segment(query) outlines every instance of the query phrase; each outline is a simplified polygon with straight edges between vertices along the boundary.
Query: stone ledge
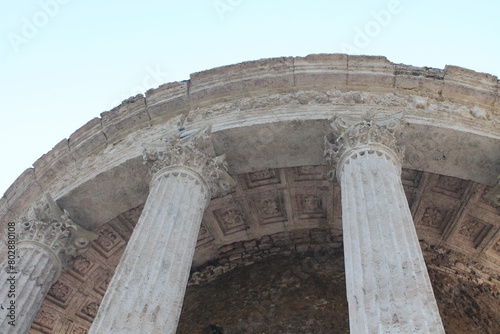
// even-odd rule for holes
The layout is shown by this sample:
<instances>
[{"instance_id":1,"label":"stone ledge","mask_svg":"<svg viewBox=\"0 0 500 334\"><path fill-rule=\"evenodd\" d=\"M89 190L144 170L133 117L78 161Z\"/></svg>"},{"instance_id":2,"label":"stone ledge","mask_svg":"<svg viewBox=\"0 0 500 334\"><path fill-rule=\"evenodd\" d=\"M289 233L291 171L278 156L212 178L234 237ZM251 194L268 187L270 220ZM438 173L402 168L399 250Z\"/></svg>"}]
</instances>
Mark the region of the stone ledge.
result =
<instances>
[{"instance_id":1,"label":"stone ledge","mask_svg":"<svg viewBox=\"0 0 500 334\"><path fill-rule=\"evenodd\" d=\"M32 168L30 168L25 170L7 190L5 193L4 198L6 198L8 204L8 208L14 212L19 215L22 214L26 206L36 201L39 197L43 195L42 189L36 180L35 174L35 170Z\"/></svg>"},{"instance_id":2,"label":"stone ledge","mask_svg":"<svg viewBox=\"0 0 500 334\"><path fill-rule=\"evenodd\" d=\"M304 89L334 90L336 89L345 91L348 84L348 55L344 54L317 54L294 58L294 66L293 70L294 76L295 86Z\"/></svg>"},{"instance_id":3,"label":"stone ledge","mask_svg":"<svg viewBox=\"0 0 500 334\"><path fill-rule=\"evenodd\" d=\"M50 151L37 160L33 165L35 173L36 179L39 182L43 189L47 189L53 182L57 182L57 178L67 173L67 169L74 163L74 159L70 153L69 148L69 144L67 139L63 139Z\"/></svg>"},{"instance_id":4,"label":"stone ledge","mask_svg":"<svg viewBox=\"0 0 500 334\"><path fill-rule=\"evenodd\" d=\"M456 66L447 65L444 70L444 76L443 97L454 101L454 100L471 103L476 103L483 107L493 108L492 107L498 96L498 78L495 76L483 73L479 73L474 71Z\"/></svg>"},{"instance_id":5,"label":"stone ledge","mask_svg":"<svg viewBox=\"0 0 500 334\"><path fill-rule=\"evenodd\" d=\"M216 102L232 100L239 97L254 95L257 93L265 93L289 91L294 87L293 68L293 57L282 58L274 58L242 63L213 69L206 71L191 74L190 79L191 83L189 93L192 110Z\"/></svg>"},{"instance_id":6,"label":"stone ledge","mask_svg":"<svg viewBox=\"0 0 500 334\"><path fill-rule=\"evenodd\" d=\"M215 123L231 121L237 132L241 122L250 113L241 113L240 109L262 112L268 105L277 110L281 108L296 109L297 105L314 108L318 104L334 104L347 110L356 110L368 107L386 108L378 102L383 100L398 104L398 97L408 98L410 93L416 93L415 102L409 103L415 113L414 119L427 117L434 122L441 117L449 122L455 119L456 127L463 131L492 128L490 136L495 143L499 134L493 131L499 122L500 108L500 98L498 94L498 80L493 76L449 65L444 70L424 68L393 64L383 57L351 56L340 54L322 54L303 57L291 57L266 59L221 67L193 74L192 81L166 84L148 91L145 98L141 95L124 101L120 106L90 121L72 134L69 140L63 140L34 163L36 180L44 190L54 186L62 176L81 177L82 173L74 171L71 166L81 166L87 154L102 155L108 143L116 144L126 136L139 131L145 131L152 125L160 125L178 115L189 113L191 117ZM321 96L317 94L326 91L352 95L349 99L337 98L336 94ZM392 102L388 97L373 98L366 97L374 92L393 94ZM215 105L217 101L231 101L231 110L223 105ZM435 172L435 168L444 168L441 163L434 163L430 168ZM279 115L264 115L264 119L280 119ZM438 104L447 104L448 112L443 113ZM462 107L458 108L450 101L457 101ZM318 118L316 111L311 110L310 115ZM315 89L312 95L303 88ZM424 164L416 168L428 168Z\"/></svg>"},{"instance_id":7,"label":"stone ledge","mask_svg":"<svg viewBox=\"0 0 500 334\"><path fill-rule=\"evenodd\" d=\"M374 56L348 56L348 88L353 88L356 90L363 90L370 87L370 91L379 92L394 92L395 69L395 65L389 61L388 61L386 57Z\"/></svg>"},{"instance_id":8,"label":"stone ledge","mask_svg":"<svg viewBox=\"0 0 500 334\"><path fill-rule=\"evenodd\" d=\"M162 85L156 89L151 89L146 92L146 109L151 119L152 124L159 124L180 114L184 114L186 115L190 108L188 90L190 83L189 81L184 81L182 82L175 82Z\"/></svg>"},{"instance_id":9,"label":"stone ledge","mask_svg":"<svg viewBox=\"0 0 500 334\"><path fill-rule=\"evenodd\" d=\"M69 142L69 148L76 161L81 160L86 158L90 155L96 153L106 146L106 137L102 129L101 119L96 117L91 120L83 126L70 135Z\"/></svg>"},{"instance_id":10,"label":"stone ledge","mask_svg":"<svg viewBox=\"0 0 500 334\"><path fill-rule=\"evenodd\" d=\"M106 136L108 143L114 143L121 139L133 131L150 125L150 119L148 114L146 111L146 100L142 94L140 94L123 101L120 106L117 107L108 112L101 113L102 125L102 130Z\"/></svg>"}]
</instances>

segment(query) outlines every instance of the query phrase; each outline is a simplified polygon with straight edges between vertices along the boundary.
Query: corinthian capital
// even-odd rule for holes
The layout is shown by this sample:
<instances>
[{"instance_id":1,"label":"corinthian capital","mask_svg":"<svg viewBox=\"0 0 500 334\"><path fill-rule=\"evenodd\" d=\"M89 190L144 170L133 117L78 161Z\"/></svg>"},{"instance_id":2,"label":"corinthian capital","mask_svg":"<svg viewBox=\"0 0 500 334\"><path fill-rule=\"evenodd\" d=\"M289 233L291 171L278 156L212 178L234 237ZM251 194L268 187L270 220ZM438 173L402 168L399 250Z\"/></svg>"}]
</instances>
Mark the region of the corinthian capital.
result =
<instances>
[{"instance_id":1,"label":"corinthian capital","mask_svg":"<svg viewBox=\"0 0 500 334\"><path fill-rule=\"evenodd\" d=\"M69 213L59 207L48 193L45 196L45 200L37 203L29 210L26 217L17 223L17 239L19 244L28 243L42 247L53 253L60 261L61 266L64 266L69 257L76 255L77 251L81 250L88 246L91 241L97 238L96 234L85 229L77 224L69 217Z\"/></svg>"},{"instance_id":2,"label":"corinthian capital","mask_svg":"<svg viewBox=\"0 0 500 334\"><path fill-rule=\"evenodd\" d=\"M223 195L230 191L236 184L233 178L227 173L227 164L225 160L225 155L216 156L210 136L211 132L211 126L197 130L184 136L165 139L161 145L146 147L143 152L144 163L149 164L153 175L157 175L168 168L177 166L191 169L200 175L209 187L212 197Z\"/></svg>"},{"instance_id":3,"label":"corinthian capital","mask_svg":"<svg viewBox=\"0 0 500 334\"><path fill-rule=\"evenodd\" d=\"M377 152L391 155L397 164L400 165L404 155L404 148L396 146L396 137L401 132L402 124L403 112L386 117L374 118L372 114L366 113L362 118L342 117L334 117L330 124L333 130L331 140L325 135L325 147L324 156L334 169L340 170L341 166L349 156L355 157L358 153L365 154L362 152L372 153Z\"/></svg>"},{"instance_id":4,"label":"corinthian capital","mask_svg":"<svg viewBox=\"0 0 500 334\"><path fill-rule=\"evenodd\" d=\"M18 223L17 232L18 242L19 244L26 243L37 243L49 249L56 255L62 259L67 253L71 238L71 231L60 222L47 222L35 220L31 220L29 221L25 221Z\"/></svg>"}]
</instances>

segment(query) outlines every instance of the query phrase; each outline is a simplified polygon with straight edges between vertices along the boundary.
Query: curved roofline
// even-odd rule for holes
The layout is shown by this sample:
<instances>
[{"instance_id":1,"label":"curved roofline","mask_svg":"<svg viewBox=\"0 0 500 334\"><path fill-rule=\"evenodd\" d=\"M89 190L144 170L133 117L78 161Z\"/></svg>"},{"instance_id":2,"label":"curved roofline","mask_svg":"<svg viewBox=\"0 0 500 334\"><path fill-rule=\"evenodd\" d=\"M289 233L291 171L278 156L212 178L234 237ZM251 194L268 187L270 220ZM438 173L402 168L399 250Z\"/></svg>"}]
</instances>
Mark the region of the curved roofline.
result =
<instances>
[{"instance_id":1,"label":"curved roofline","mask_svg":"<svg viewBox=\"0 0 500 334\"><path fill-rule=\"evenodd\" d=\"M361 113L368 108L378 112L393 112L406 108L408 125L402 142L410 147L406 167L468 179L492 185L500 171L500 107L499 82L498 77L454 66L447 66L442 69L395 64L380 56L352 56L344 54L316 54L303 57L287 57L264 59L225 66L191 74L188 81L168 83L126 100L115 108L90 121L58 144L18 177L0 200L0 216L4 220L13 219L24 213L30 205L46 192L51 192L60 202L72 194L89 190L89 185L99 177L108 177L119 170L132 168L139 180L131 186L145 190L147 186L141 185L145 170L140 167L141 140L155 140L169 132L176 132L180 128L192 129L208 122L213 123L213 140L217 151L227 149L228 144L251 139L256 132L295 135L286 139L296 144L316 136L319 144L328 128L328 119L334 113ZM252 163L229 152L228 161L234 174L274 167L288 167L293 164L283 162L293 158L296 165L307 163L325 164L317 155L306 154L301 160L297 155L304 146L299 145L298 150L275 157L252 157ZM130 200L125 193L121 199L135 206L138 201ZM451 146L447 149L428 147L434 145ZM315 148L319 153L323 149L322 145ZM230 145L229 150L241 149ZM419 138L425 133L428 138Z\"/></svg>"}]
</instances>

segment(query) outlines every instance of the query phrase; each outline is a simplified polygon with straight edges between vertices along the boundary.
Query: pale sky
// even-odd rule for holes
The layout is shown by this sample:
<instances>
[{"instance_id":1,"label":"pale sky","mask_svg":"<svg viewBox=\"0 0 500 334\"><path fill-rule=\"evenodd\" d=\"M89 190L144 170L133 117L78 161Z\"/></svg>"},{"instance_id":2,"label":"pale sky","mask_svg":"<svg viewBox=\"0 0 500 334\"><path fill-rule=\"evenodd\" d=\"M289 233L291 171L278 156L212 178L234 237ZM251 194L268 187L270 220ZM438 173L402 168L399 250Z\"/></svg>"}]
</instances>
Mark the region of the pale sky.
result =
<instances>
[{"instance_id":1,"label":"pale sky","mask_svg":"<svg viewBox=\"0 0 500 334\"><path fill-rule=\"evenodd\" d=\"M455 65L500 76L500 29L499 25L500 1L494 0L471 1L459 0L373 0L369 1L311 0L201 0L181 1L71 0L9 1L3 0L0 15L0 154L0 194L4 192L22 172L59 142L91 119L112 108L128 97L167 82L189 79L189 74L214 67L263 58L285 56L303 56L314 53L340 53L382 55L394 63L442 68L446 65Z\"/></svg>"}]
</instances>

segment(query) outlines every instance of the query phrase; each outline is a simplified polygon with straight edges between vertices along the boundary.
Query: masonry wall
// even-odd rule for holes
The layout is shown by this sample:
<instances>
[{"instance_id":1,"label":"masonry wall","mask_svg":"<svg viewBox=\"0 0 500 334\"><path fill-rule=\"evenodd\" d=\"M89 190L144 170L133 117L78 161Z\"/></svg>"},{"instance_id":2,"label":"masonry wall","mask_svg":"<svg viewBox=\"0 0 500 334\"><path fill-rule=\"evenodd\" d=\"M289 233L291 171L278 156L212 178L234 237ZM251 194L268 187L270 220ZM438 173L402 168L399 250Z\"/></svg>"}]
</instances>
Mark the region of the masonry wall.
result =
<instances>
[{"instance_id":1,"label":"masonry wall","mask_svg":"<svg viewBox=\"0 0 500 334\"><path fill-rule=\"evenodd\" d=\"M304 333L349 333L347 301L345 291L344 262L341 245L331 240L331 230L312 229L299 231L279 233L254 240L226 245L219 259L193 270L185 298L184 305L177 334L197 334ZM498 297L500 293L492 282L488 282L485 273L474 271L473 263L465 263L461 255L440 247L430 246L424 243L423 248L435 294L446 331L453 334L468 333L495 333L500 326Z\"/></svg>"}]
</instances>

